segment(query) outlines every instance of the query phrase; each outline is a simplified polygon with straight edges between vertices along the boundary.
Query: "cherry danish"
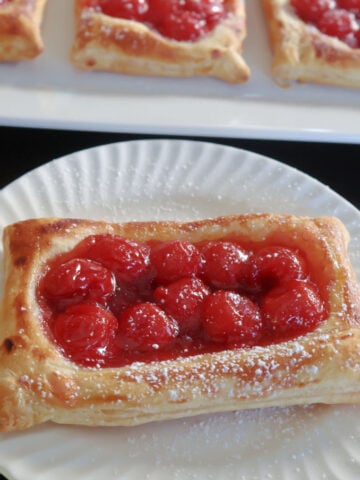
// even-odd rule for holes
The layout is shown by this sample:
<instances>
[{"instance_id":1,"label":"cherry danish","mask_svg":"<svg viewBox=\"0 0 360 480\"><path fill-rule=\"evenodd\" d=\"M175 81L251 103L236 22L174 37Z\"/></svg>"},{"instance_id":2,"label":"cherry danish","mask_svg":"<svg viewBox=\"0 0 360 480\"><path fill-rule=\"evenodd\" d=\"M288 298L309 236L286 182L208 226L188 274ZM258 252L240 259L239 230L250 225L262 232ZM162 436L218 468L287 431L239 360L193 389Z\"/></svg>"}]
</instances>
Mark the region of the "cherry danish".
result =
<instances>
[{"instance_id":1,"label":"cherry danish","mask_svg":"<svg viewBox=\"0 0 360 480\"><path fill-rule=\"evenodd\" d=\"M71 58L74 65L86 70L102 70L126 74L177 77L212 76L231 83L244 83L249 77L250 71L242 55L242 48L246 33L246 13L244 0L75 0L75 38Z\"/></svg>"},{"instance_id":2,"label":"cherry danish","mask_svg":"<svg viewBox=\"0 0 360 480\"><path fill-rule=\"evenodd\" d=\"M93 426L129 426L154 421L242 409L323 403L360 403L360 289L347 252L349 234L341 222L332 217L313 218L268 214L250 214L208 219L185 223L167 221L118 223L62 218L32 219L7 226L3 234L4 290L0 314L0 431L21 430L46 421Z\"/></svg>"},{"instance_id":3,"label":"cherry danish","mask_svg":"<svg viewBox=\"0 0 360 480\"><path fill-rule=\"evenodd\" d=\"M274 78L280 86L288 87L295 82L307 83L309 82L343 87L360 88L360 0L262 0L267 21L270 41L273 51L273 58L272 69Z\"/></svg>"}]
</instances>

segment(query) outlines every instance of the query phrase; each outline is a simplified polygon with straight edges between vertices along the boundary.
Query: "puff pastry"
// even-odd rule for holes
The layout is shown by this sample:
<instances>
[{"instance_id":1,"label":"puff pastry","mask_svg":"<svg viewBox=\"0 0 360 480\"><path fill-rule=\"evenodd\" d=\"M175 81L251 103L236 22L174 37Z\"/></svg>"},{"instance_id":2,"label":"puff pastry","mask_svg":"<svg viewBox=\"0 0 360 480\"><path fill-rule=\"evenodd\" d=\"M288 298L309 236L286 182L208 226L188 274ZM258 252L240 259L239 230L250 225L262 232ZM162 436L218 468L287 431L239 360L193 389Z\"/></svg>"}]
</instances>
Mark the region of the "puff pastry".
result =
<instances>
[{"instance_id":1,"label":"puff pastry","mask_svg":"<svg viewBox=\"0 0 360 480\"><path fill-rule=\"evenodd\" d=\"M242 45L246 35L245 8L243 0L228 0L226 3L229 13L210 33L195 41L178 41L167 38L145 24L136 21L112 17L104 14L93 8L83 8L83 0L75 0L76 36L72 51L71 58L74 65L83 69L94 70L103 70L135 75L148 75L178 77L211 76L216 77L231 83L243 83L249 78L249 69L242 56Z\"/></svg>"},{"instance_id":2,"label":"puff pastry","mask_svg":"<svg viewBox=\"0 0 360 480\"><path fill-rule=\"evenodd\" d=\"M47 0L13 0L9 2L5 0L5 2L0 4L0 61L19 61L33 58L37 56L42 52L44 47L40 29Z\"/></svg>"},{"instance_id":3,"label":"puff pastry","mask_svg":"<svg viewBox=\"0 0 360 480\"><path fill-rule=\"evenodd\" d=\"M360 88L360 48L352 48L342 41L334 37L326 35L313 26L302 21L291 8L289 0L262 0L268 25L269 35L273 50L273 73L275 81L281 86L286 87L296 81L301 82L310 82L338 86Z\"/></svg>"},{"instance_id":4,"label":"puff pastry","mask_svg":"<svg viewBox=\"0 0 360 480\"><path fill-rule=\"evenodd\" d=\"M114 224L98 221L63 219L34 219L7 226L4 231L5 294L2 303L0 331L0 431L9 431L28 428L35 424L47 421L69 424L98 425L131 425L210 412L311 403L360 403L360 301L359 288L346 251L349 236L343 224L335 218L305 218L285 215L253 214L198 221L190 223L158 222ZM327 296L328 316L316 329L297 338L268 345L231 349L170 360L143 363L139 362L116 368L92 368L79 366L64 356L44 331L40 308L35 294L40 273L48 261L55 256L68 251L90 234L114 234L137 241L182 239L192 241L230 237L253 242L273 242L303 251L314 279Z\"/></svg>"}]
</instances>

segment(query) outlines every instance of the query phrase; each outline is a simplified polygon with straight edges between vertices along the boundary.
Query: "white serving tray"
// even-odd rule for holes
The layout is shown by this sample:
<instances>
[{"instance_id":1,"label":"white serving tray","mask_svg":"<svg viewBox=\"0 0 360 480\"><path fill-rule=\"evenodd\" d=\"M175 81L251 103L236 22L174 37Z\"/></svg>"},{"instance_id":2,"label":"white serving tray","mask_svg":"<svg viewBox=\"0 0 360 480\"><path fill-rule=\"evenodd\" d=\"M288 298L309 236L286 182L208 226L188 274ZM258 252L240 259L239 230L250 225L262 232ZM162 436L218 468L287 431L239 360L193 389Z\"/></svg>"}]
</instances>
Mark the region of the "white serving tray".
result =
<instances>
[{"instance_id":1,"label":"white serving tray","mask_svg":"<svg viewBox=\"0 0 360 480\"><path fill-rule=\"evenodd\" d=\"M69 63L69 53L73 39L73 0L50 0L47 7L43 31L46 48L44 53L34 61L15 64L0 64L0 124L4 125L119 132L252 138L360 143L360 92L356 90L312 85L296 85L289 89L281 89L273 81L270 74L271 54L260 0L248 0L248 37L245 44L244 55L252 70L251 80L246 85L229 85L219 80L207 78L181 79L134 77L108 73L78 71Z\"/></svg>"}]
</instances>

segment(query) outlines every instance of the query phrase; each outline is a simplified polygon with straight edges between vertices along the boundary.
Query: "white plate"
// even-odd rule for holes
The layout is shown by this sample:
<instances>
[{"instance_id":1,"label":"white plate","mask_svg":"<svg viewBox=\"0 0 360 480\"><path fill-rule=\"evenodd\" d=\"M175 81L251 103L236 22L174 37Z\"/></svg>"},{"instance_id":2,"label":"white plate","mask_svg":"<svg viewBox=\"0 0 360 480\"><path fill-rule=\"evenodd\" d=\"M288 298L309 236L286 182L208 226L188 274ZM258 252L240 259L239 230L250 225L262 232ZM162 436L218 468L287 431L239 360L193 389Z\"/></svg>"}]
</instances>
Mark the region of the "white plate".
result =
<instances>
[{"instance_id":1,"label":"white plate","mask_svg":"<svg viewBox=\"0 0 360 480\"><path fill-rule=\"evenodd\" d=\"M260 0L248 0L248 36L245 46L245 56L252 70L251 80L245 85L233 86L214 79L176 79L129 77L115 74L76 71L69 63L69 53L73 39L72 0L50 0L48 4L43 30L46 48L44 53L34 61L15 65L0 64L0 124L5 125L124 132L254 138L334 141L360 143L360 96L357 90L309 85L303 86L297 85L290 89L282 89L275 85L270 76L271 55Z\"/></svg>"},{"instance_id":2,"label":"white plate","mask_svg":"<svg viewBox=\"0 0 360 480\"><path fill-rule=\"evenodd\" d=\"M360 406L308 406L280 409L276 408L196 417L189 419L150 424L134 428L84 428L47 424L23 432L0 435L0 471L15 480L56 480L66 478L86 480L98 479L157 480L209 480L213 479L260 480L272 479L281 480L358 480L360 468ZM116 144L79 152L52 162L24 176L0 192L0 209L1 229L8 223L30 217L50 215L87 217L112 220L180 219L185 220L226 214L265 211L312 215L335 214L345 222L352 236L350 248L352 259L359 275L360 269L360 214L355 208L320 183L301 173L282 164L252 153L212 144L181 141L157 141L153 140Z\"/></svg>"}]
</instances>

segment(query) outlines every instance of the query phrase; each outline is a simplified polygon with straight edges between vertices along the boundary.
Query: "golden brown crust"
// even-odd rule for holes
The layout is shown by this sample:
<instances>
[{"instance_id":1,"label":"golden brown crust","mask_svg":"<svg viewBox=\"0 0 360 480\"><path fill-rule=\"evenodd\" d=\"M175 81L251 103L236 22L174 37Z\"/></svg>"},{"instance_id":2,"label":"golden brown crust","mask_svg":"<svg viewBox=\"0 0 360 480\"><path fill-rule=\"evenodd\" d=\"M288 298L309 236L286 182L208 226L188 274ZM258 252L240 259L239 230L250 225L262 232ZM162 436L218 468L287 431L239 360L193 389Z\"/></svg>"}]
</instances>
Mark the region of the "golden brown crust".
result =
<instances>
[{"instance_id":1,"label":"golden brown crust","mask_svg":"<svg viewBox=\"0 0 360 480\"><path fill-rule=\"evenodd\" d=\"M268 25L270 39L273 49L273 74L276 81L282 86L289 86L293 81L310 82L356 88L360 88L360 48L351 48L341 41L322 33L315 28L305 23L292 12L289 6L289 0L263 0L264 9Z\"/></svg>"},{"instance_id":2,"label":"golden brown crust","mask_svg":"<svg viewBox=\"0 0 360 480\"><path fill-rule=\"evenodd\" d=\"M326 217L315 219L264 214L227 217L182 224L172 222L112 224L85 220L55 219L34 219L8 226L4 232L5 287L0 326L0 431L7 431L27 428L37 423L49 420L60 423L95 425L133 425L155 420L174 418L208 412L309 403L360 403L360 303L359 288L346 253L348 233L338 220ZM95 369L80 367L63 357L42 330L40 313L35 296L36 283L43 264L53 256L71 249L83 238L93 233L113 233L137 240L182 238L193 241L233 236L241 240L254 242L268 240L286 246L300 248L306 257L311 273L328 299L329 317L317 330L297 339L274 345L199 355L182 359L131 365L119 368Z\"/></svg>"},{"instance_id":3,"label":"golden brown crust","mask_svg":"<svg viewBox=\"0 0 360 480\"><path fill-rule=\"evenodd\" d=\"M81 5L81 0L75 0L76 37L72 51L71 58L74 65L83 69L94 70L104 70L126 74L180 77L205 76L213 76L232 83L242 83L248 80L249 74L249 69L241 55L243 43L246 33L244 0L231 0L227 2L230 12L225 20L220 23L215 29L203 38L194 42L181 42L168 39L141 23L134 21L115 18L100 13L90 8L84 9Z\"/></svg>"},{"instance_id":4,"label":"golden brown crust","mask_svg":"<svg viewBox=\"0 0 360 480\"><path fill-rule=\"evenodd\" d=\"M0 6L0 61L18 61L31 59L37 56L42 52L44 47L40 29L44 11L47 0L13 0L12 2L4 4Z\"/></svg>"}]
</instances>

